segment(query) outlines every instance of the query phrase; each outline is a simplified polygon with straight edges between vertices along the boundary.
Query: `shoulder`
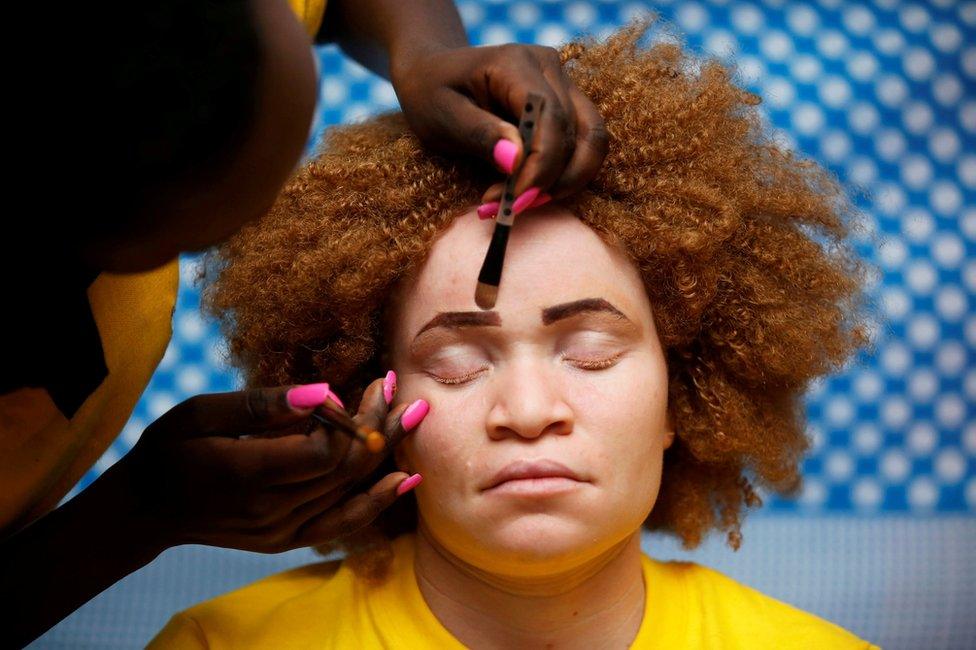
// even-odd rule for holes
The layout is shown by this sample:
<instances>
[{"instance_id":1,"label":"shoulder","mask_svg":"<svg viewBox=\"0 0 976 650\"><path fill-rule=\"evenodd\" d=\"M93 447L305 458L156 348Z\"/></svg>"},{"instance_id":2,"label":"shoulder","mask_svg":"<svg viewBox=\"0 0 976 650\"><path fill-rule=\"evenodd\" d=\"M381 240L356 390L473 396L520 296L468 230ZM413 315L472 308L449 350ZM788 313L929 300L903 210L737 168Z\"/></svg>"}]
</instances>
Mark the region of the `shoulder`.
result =
<instances>
[{"instance_id":1,"label":"shoulder","mask_svg":"<svg viewBox=\"0 0 976 650\"><path fill-rule=\"evenodd\" d=\"M841 627L749 587L716 570L690 562L662 562L646 558L659 574L675 584L680 584L685 594L689 629L706 643L709 638L735 639L743 643L743 647L766 648L871 648L875 647ZM739 647L734 642L730 647Z\"/></svg>"},{"instance_id":2,"label":"shoulder","mask_svg":"<svg viewBox=\"0 0 976 650\"><path fill-rule=\"evenodd\" d=\"M349 594L355 587L347 571L342 571L342 561L333 561L313 564L270 576L241 588L196 605L173 616L163 630L154 638L148 647L156 648L240 647L270 624L280 623L292 617L294 608L305 610L312 606L332 610L348 599Z\"/></svg>"}]
</instances>

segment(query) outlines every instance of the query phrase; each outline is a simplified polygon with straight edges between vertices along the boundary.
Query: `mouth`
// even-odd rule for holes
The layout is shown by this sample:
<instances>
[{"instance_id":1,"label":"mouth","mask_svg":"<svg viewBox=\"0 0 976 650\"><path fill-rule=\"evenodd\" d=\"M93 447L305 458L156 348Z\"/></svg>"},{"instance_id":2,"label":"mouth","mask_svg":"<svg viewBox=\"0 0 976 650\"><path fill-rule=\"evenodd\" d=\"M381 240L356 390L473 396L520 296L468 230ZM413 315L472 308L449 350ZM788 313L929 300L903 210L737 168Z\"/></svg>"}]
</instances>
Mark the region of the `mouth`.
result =
<instances>
[{"instance_id":1,"label":"mouth","mask_svg":"<svg viewBox=\"0 0 976 650\"><path fill-rule=\"evenodd\" d=\"M517 493L528 493L562 491L573 488L584 482L578 474L565 465L556 461L547 459L522 460L511 463L505 466L492 477L482 491L501 491Z\"/></svg>"}]
</instances>

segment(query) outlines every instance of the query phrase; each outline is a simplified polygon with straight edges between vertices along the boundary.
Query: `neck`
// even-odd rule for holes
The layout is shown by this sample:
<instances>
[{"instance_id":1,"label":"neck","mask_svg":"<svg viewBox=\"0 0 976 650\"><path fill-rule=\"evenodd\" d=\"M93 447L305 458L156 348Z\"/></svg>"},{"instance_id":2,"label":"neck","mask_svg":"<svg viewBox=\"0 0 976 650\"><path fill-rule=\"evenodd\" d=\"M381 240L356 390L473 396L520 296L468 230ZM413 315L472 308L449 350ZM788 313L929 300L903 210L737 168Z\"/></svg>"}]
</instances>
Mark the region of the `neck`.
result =
<instances>
[{"instance_id":1,"label":"neck","mask_svg":"<svg viewBox=\"0 0 976 650\"><path fill-rule=\"evenodd\" d=\"M421 522L417 537L415 568L419 588L431 611L460 642L471 648L498 647L534 647L557 648L628 647L636 636L643 618L645 595L638 532L594 559L559 574L540 577L518 578L493 574L467 564L441 546Z\"/></svg>"}]
</instances>

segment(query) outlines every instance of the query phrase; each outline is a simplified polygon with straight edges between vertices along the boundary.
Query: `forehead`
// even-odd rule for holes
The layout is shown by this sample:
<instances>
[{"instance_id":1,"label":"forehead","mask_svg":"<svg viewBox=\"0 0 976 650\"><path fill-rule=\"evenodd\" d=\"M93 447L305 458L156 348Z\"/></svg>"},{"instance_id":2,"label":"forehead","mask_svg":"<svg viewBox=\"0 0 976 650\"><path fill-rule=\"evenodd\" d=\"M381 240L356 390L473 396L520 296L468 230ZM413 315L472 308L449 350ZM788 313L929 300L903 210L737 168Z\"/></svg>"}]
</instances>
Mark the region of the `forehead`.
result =
<instances>
[{"instance_id":1,"label":"forehead","mask_svg":"<svg viewBox=\"0 0 976 650\"><path fill-rule=\"evenodd\" d=\"M641 311L649 311L646 293L636 268L624 254L608 245L590 228L563 207L547 206L517 217L510 235L496 308L503 318L529 311L538 321L538 311L545 307L584 298L604 298L638 318ZM478 310L474 297L477 279L494 226L493 220L480 221L472 211L458 217L435 243L428 258L414 281L402 289L399 298L401 323L409 329L418 327L437 312Z\"/></svg>"}]
</instances>

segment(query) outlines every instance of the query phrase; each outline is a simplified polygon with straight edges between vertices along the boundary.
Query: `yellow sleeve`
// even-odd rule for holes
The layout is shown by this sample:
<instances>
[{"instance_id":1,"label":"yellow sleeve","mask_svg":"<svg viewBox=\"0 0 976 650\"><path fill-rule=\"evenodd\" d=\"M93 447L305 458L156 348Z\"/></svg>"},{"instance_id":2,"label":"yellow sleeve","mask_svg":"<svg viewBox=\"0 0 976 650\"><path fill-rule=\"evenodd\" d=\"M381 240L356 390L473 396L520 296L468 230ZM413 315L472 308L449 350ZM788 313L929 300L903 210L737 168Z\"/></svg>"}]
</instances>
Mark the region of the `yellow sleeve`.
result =
<instances>
[{"instance_id":1,"label":"yellow sleeve","mask_svg":"<svg viewBox=\"0 0 976 650\"><path fill-rule=\"evenodd\" d=\"M288 0L289 4L299 20L305 27L309 35L314 38L321 27L326 6L328 0Z\"/></svg>"},{"instance_id":2,"label":"yellow sleeve","mask_svg":"<svg viewBox=\"0 0 976 650\"><path fill-rule=\"evenodd\" d=\"M147 650L179 649L189 649L210 648L206 637L200 625L192 618L184 613L178 613L172 617L165 627L153 638L147 646Z\"/></svg>"},{"instance_id":3,"label":"yellow sleeve","mask_svg":"<svg viewBox=\"0 0 976 650\"><path fill-rule=\"evenodd\" d=\"M51 510L106 450L122 429L163 356L171 336L171 322L179 284L179 263L175 260L160 268L137 274L100 274L87 290L92 315L98 329L108 374L70 419L61 412L45 389L27 387L0 396L0 529L17 530Z\"/></svg>"}]
</instances>

